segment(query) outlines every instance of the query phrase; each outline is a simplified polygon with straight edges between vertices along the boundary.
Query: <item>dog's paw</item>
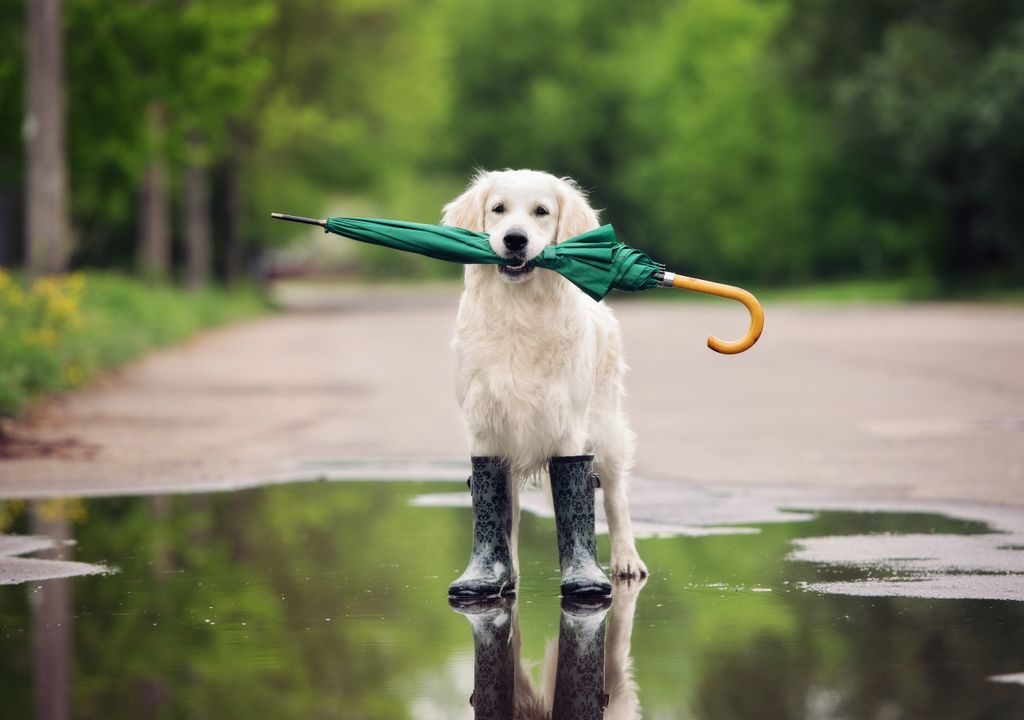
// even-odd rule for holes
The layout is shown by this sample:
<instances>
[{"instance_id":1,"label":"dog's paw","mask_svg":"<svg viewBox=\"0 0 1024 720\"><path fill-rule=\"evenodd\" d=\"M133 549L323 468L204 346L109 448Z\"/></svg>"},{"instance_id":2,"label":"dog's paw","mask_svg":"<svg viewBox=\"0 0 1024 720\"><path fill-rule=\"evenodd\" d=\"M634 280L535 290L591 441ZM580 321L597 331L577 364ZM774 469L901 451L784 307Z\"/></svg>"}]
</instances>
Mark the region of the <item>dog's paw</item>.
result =
<instances>
[{"instance_id":1,"label":"dog's paw","mask_svg":"<svg viewBox=\"0 0 1024 720\"><path fill-rule=\"evenodd\" d=\"M646 566L640 558L634 546L617 550L613 549L611 567L611 573L614 578L644 578L648 576L648 570Z\"/></svg>"},{"instance_id":2,"label":"dog's paw","mask_svg":"<svg viewBox=\"0 0 1024 720\"><path fill-rule=\"evenodd\" d=\"M638 577L632 576L617 576L612 578L613 590L613 594L619 603L630 601L634 601L647 581L648 577L646 574Z\"/></svg>"}]
</instances>

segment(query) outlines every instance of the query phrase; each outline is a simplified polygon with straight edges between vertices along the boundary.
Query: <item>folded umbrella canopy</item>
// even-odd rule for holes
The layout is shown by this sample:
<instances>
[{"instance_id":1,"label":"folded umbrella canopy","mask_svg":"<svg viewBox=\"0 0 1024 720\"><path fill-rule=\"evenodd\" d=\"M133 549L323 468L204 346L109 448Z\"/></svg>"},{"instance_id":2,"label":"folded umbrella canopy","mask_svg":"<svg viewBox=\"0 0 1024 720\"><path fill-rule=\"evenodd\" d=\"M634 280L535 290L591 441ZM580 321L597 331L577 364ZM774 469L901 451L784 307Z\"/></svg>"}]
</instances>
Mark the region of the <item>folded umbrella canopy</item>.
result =
<instances>
[{"instance_id":1,"label":"folded umbrella canopy","mask_svg":"<svg viewBox=\"0 0 1024 720\"><path fill-rule=\"evenodd\" d=\"M743 352L756 342L763 328L763 310L752 294L740 288L669 273L646 254L619 241L611 225L606 225L546 248L529 264L559 273L595 300L601 300L613 289L636 291L659 287L675 287L737 300L747 306L751 319L747 333L740 341L727 342L712 336L708 338L708 347L725 355ZM326 231L364 242L423 255L436 259L465 264L505 264L508 260L495 254L491 248L488 235L456 227L381 219L335 217L320 220L272 212L272 218L322 226Z\"/></svg>"}]
</instances>

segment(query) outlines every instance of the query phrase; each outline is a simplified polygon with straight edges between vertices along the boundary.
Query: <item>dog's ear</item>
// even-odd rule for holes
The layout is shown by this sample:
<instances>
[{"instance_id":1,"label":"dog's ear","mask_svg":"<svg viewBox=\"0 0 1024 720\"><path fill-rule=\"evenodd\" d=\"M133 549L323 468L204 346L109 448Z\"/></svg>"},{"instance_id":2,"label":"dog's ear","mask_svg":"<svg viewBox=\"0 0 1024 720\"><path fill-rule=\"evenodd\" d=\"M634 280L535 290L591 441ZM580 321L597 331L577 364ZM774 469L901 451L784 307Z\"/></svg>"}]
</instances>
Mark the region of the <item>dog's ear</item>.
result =
<instances>
[{"instance_id":1,"label":"dog's ear","mask_svg":"<svg viewBox=\"0 0 1024 720\"><path fill-rule=\"evenodd\" d=\"M590 206L584 194L573 180L569 178L561 178L559 190L559 217L556 241L558 243L588 231L596 229L599 225L598 212Z\"/></svg>"},{"instance_id":2,"label":"dog's ear","mask_svg":"<svg viewBox=\"0 0 1024 720\"><path fill-rule=\"evenodd\" d=\"M449 226L459 227L477 232L484 232L484 202L487 194L489 173L485 171L478 171L474 177L468 188L459 196L445 206L443 210L441 224Z\"/></svg>"}]
</instances>

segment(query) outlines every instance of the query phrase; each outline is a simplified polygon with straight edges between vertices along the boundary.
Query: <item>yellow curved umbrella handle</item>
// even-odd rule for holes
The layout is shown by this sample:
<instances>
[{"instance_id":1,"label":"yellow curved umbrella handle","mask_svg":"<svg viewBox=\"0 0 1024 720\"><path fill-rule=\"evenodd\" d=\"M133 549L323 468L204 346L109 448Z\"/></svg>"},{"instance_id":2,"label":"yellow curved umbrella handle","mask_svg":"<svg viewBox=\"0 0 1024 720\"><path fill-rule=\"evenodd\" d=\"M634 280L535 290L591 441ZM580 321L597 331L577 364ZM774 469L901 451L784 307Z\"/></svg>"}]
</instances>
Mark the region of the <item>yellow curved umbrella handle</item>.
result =
<instances>
[{"instance_id":1,"label":"yellow curved umbrella handle","mask_svg":"<svg viewBox=\"0 0 1024 720\"><path fill-rule=\"evenodd\" d=\"M714 336L709 336L707 344L710 349L723 354L737 354L749 349L760 337L764 324L764 312L758 300L748 291L737 287L684 276L666 272L663 281L664 285L701 293L714 295L735 300L744 304L750 313L750 325L744 337L736 341L724 341Z\"/></svg>"}]
</instances>

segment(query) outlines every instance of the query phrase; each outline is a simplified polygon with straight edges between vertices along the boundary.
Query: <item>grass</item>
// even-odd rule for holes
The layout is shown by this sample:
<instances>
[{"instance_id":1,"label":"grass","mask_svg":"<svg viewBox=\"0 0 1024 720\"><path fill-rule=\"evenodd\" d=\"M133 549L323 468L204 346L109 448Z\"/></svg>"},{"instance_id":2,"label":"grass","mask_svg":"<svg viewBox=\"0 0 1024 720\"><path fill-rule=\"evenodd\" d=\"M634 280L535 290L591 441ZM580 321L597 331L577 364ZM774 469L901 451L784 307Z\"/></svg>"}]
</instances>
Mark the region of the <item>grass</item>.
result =
<instances>
[{"instance_id":1,"label":"grass","mask_svg":"<svg viewBox=\"0 0 1024 720\"><path fill-rule=\"evenodd\" d=\"M940 295L932 282L907 279L897 280L858 280L830 282L779 288L765 288L755 293L766 300L774 302L824 303L888 303L932 299L937 299Z\"/></svg>"},{"instance_id":2,"label":"grass","mask_svg":"<svg viewBox=\"0 0 1024 720\"><path fill-rule=\"evenodd\" d=\"M266 303L252 290L232 292L216 290L188 293L166 285L149 283L117 274L83 273L42 278L28 286L0 268L0 418L17 416L32 399L45 392L72 389L84 385L100 373L136 358L148 350L182 341L199 330L257 314L267 309Z\"/></svg>"},{"instance_id":3,"label":"grass","mask_svg":"<svg viewBox=\"0 0 1024 720\"><path fill-rule=\"evenodd\" d=\"M986 302L1019 304L1024 301L1024 290L1000 285L969 285L943 290L936 281L924 279L903 279L899 280L863 280L841 281L783 288L766 288L759 295L770 301L778 302L821 303L893 303L923 301L945 301Z\"/></svg>"}]
</instances>

